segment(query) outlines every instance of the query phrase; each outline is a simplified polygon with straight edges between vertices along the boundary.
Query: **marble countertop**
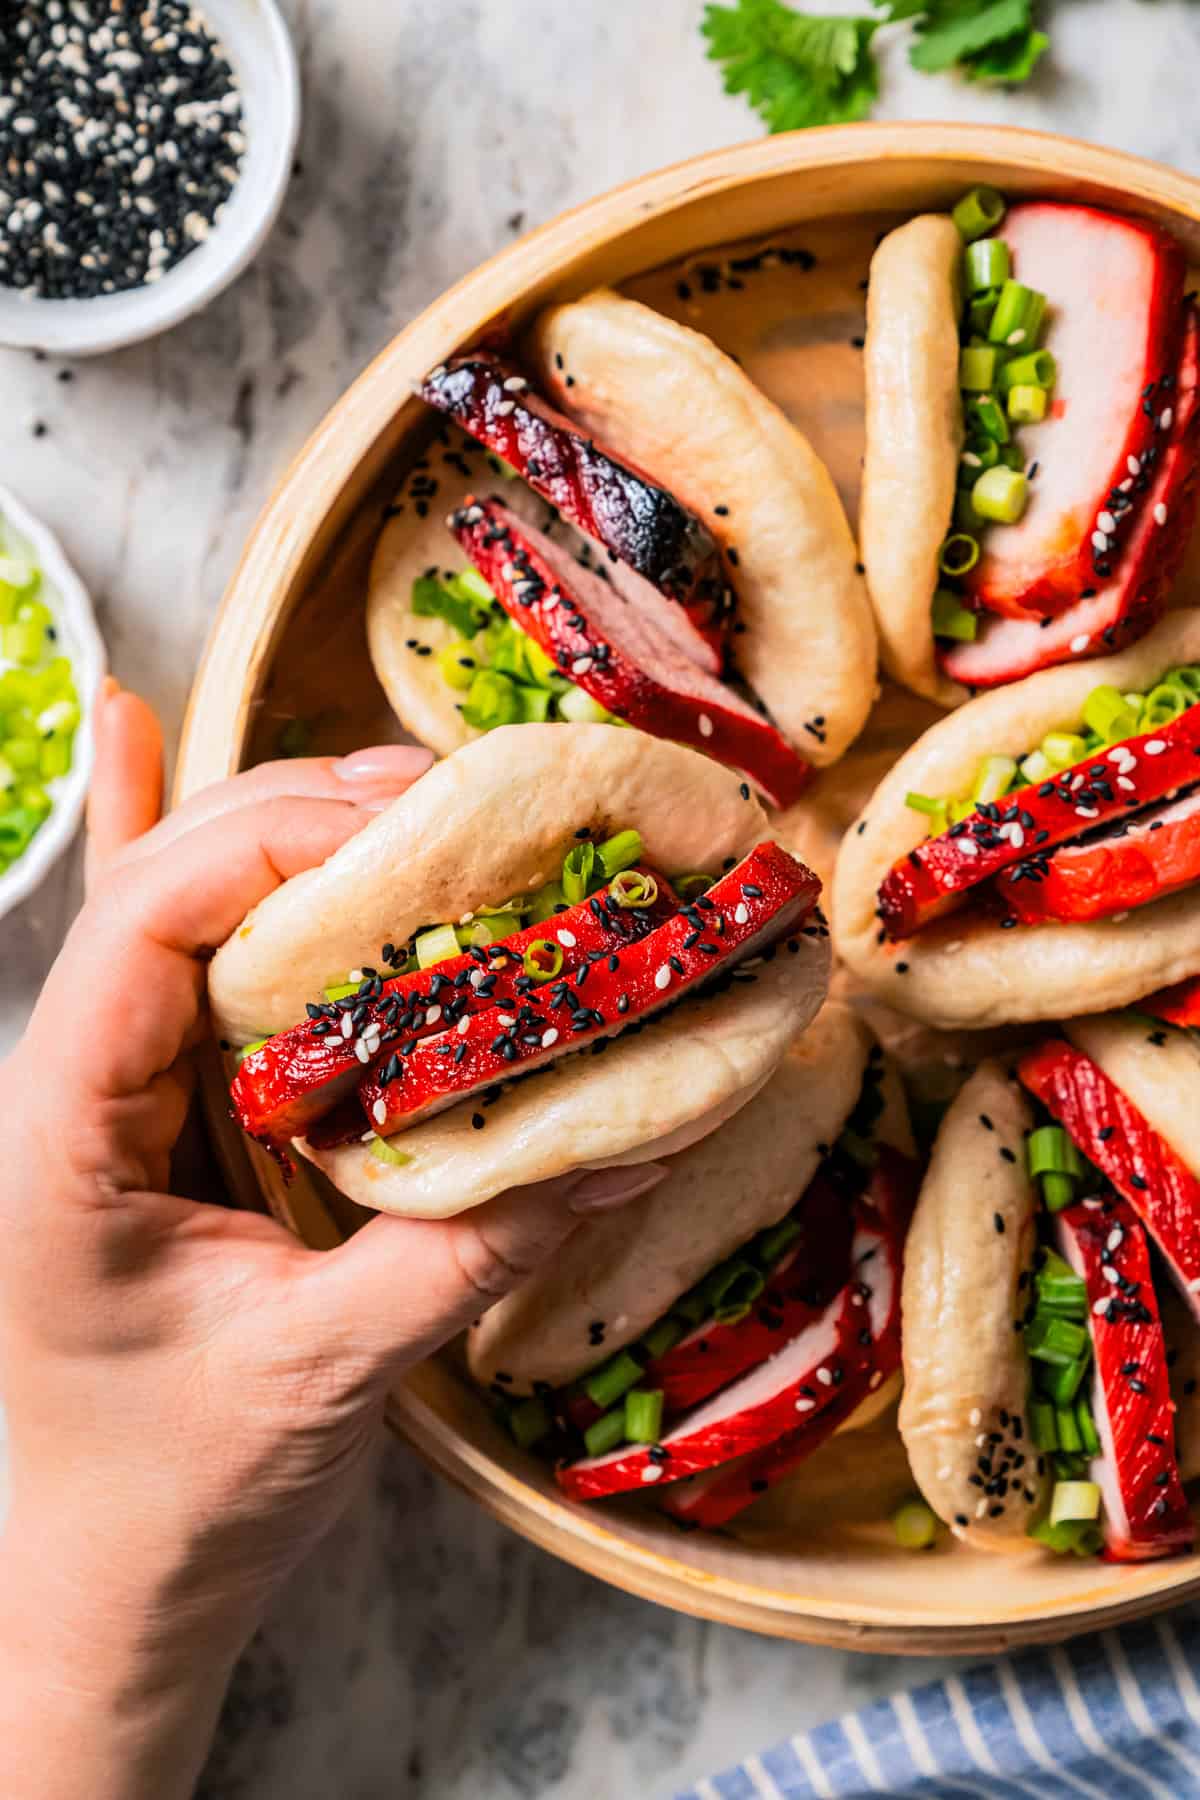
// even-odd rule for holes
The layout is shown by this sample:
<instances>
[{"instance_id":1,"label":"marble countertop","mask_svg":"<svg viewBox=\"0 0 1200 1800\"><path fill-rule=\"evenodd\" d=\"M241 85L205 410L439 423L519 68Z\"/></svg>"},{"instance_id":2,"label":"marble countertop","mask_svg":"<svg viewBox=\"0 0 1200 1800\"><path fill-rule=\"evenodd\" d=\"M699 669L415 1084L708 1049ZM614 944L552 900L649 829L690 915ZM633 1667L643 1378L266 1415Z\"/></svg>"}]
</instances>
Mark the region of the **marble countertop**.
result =
<instances>
[{"instance_id":1,"label":"marble countertop","mask_svg":"<svg viewBox=\"0 0 1200 1800\"><path fill-rule=\"evenodd\" d=\"M274 479L346 384L402 324L462 273L526 228L621 180L759 130L741 101L725 97L698 39L699 0L285 0L303 64L306 115L299 160L281 221L259 262L205 314L156 342L91 363L65 364L0 350L5 410L0 475L55 527L96 596L115 671L177 729L208 625L239 548ZM934 1671L930 1664L801 1648L678 1617L605 1588L510 1535L395 1444L385 1444L363 1499L313 1564L298 1574L239 1668L203 1789L207 1800L509 1800L622 1800L663 1794L763 1743ZM883 33L884 117L966 117L1067 131L1200 171L1199 14L1182 0L1075 0L1054 10L1054 51L1027 90L1012 97L915 76ZM0 1052L16 1037L78 902L78 855L0 930Z\"/></svg>"}]
</instances>

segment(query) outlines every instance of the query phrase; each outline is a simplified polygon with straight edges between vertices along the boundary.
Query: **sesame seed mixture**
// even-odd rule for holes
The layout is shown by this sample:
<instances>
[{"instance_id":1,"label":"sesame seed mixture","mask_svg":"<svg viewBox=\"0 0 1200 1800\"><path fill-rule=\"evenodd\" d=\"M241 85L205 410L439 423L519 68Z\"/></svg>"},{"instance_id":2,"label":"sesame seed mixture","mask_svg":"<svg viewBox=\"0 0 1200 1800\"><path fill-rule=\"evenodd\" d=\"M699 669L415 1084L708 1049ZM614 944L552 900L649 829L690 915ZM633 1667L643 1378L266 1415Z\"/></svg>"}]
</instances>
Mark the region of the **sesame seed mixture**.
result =
<instances>
[{"instance_id":1,"label":"sesame seed mixture","mask_svg":"<svg viewBox=\"0 0 1200 1800\"><path fill-rule=\"evenodd\" d=\"M0 98L0 282L30 298L85 298L125 291L157 281L208 237L238 178L246 146L240 89L226 53L200 12L179 0L147 0L128 6L117 0L24 0L0 12L0 67L6 71Z\"/></svg>"}]
</instances>

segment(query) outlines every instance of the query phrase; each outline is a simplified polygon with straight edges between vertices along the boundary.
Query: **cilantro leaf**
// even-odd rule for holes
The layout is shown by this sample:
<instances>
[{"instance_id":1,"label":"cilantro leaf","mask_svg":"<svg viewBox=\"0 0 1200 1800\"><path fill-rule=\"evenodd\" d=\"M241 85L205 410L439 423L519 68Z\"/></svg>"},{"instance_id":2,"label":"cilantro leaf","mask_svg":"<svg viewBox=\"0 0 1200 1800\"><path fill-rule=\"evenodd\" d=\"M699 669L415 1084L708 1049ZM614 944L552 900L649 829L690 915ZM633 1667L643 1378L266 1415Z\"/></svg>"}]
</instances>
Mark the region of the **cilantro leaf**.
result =
<instances>
[{"instance_id":1,"label":"cilantro leaf","mask_svg":"<svg viewBox=\"0 0 1200 1800\"><path fill-rule=\"evenodd\" d=\"M1006 40L1028 33L1031 23L1031 0L985 0L981 6L978 0L932 0L916 24L916 39L910 51L910 62L914 68L926 73L946 71Z\"/></svg>"},{"instance_id":2,"label":"cilantro leaf","mask_svg":"<svg viewBox=\"0 0 1200 1800\"><path fill-rule=\"evenodd\" d=\"M1039 30L1028 28L969 57L963 65L962 71L969 79L981 82L1016 84L1028 79L1049 44L1048 36Z\"/></svg>"},{"instance_id":3,"label":"cilantro leaf","mask_svg":"<svg viewBox=\"0 0 1200 1800\"><path fill-rule=\"evenodd\" d=\"M866 16L819 16L797 13L779 0L737 0L736 5L707 5L702 26L711 59L723 65L724 87L728 93L744 93L772 132L861 119L869 113L878 91L878 73L870 43L879 22Z\"/></svg>"}]
</instances>

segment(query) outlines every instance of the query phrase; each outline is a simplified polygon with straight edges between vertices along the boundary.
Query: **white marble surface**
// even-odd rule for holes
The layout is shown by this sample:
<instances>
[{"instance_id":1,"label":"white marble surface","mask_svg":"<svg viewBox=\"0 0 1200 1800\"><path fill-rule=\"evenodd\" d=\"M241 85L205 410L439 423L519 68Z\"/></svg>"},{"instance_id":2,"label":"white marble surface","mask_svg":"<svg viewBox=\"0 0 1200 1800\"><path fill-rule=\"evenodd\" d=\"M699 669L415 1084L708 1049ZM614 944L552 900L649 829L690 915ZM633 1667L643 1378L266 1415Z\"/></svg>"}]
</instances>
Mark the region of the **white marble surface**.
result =
<instances>
[{"instance_id":1,"label":"white marble surface","mask_svg":"<svg viewBox=\"0 0 1200 1800\"><path fill-rule=\"evenodd\" d=\"M115 670L177 726L211 614L244 536L277 473L348 381L395 330L455 278L525 227L643 170L757 133L758 123L739 100L725 98L699 41L700 0L285 0L304 66L306 118L299 166L281 222L259 263L205 315L144 348L71 368L0 350L0 475L50 520L98 596ZM491 1800L623 1800L664 1793L758 1744L917 1677L930 1666L797 1648L682 1619L610 1591L512 1538L392 1444L382 1448L370 1490L318 1561L295 1579L239 1672L204 1790L209 1800ZM1069 131L1200 170L1200 14L1181 0L1076 0L1053 9L1054 54L1025 93L1008 97L914 76L882 33L886 92L880 115L979 118ZM0 927L0 1050L16 1036L78 899L74 865Z\"/></svg>"}]
</instances>

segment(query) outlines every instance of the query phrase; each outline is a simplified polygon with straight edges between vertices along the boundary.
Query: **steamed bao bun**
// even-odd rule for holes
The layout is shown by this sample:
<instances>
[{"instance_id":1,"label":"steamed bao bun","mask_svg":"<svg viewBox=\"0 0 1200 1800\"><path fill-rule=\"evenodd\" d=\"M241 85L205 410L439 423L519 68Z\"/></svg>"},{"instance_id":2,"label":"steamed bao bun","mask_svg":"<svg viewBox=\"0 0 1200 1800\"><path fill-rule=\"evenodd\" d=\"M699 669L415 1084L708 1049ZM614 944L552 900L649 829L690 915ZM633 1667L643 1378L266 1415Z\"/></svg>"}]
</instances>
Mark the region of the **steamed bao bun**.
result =
<instances>
[{"instance_id":1,"label":"steamed bao bun","mask_svg":"<svg viewBox=\"0 0 1200 1800\"><path fill-rule=\"evenodd\" d=\"M585 826L597 841L625 827L640 831L645 861L666 873L703 869L718 874L771 834L764 813L735 774L689 749L604 725L532 725L497 729L436 766L321 866L293 878L257 906L217 954L210 969L209 996L219 1032L238 1043L294 1025L324 985L434 921L451 920L556 878L564 855ZM507 1188L584 1167L642 1161L693 1142L749 1100L776 1068L793 1036L814 1017L828 985L829 951L823 936L801 936L796 954L775 958L750 982L685 1004L599 1057L568 1055L513 1086L487 1111L487 1130L473 1130L469 1102L436 1114L403 1133L404 1166L380 1163L362 1142L319 1152L298 1144L350 1198L367 1207L414 1216L450 1216Z\"/></svg>"},{"instance_id":2,"label":"steamed bao bun","mask_svg":"<svg viewBox=\"0 0 1200 1800\"><path fill-rule=\"evenodd\" d=\"M981 761L991 754L1025 757L1049 731L1076 726L1091 690L1106 683L1123 692L1147 690L1168 668L1200 660L1200 609L1174 612L1137 645L1113 657L1041 671L1003 689L980 695L927 730L886 775L842 843L831 890L835 952L872 995L932 1026L949 1030L1048 1020L1129 1006L1153 990L1188 977L1200 967L1200 889L1189 888L1124 914L1088 923L1052 923L1008 931L967 903L901 943L878 942L877 890L890 868L926 839L926 819L904 803L908 791L951 797L969 792Z\"/></svg>"}]
</instances>

